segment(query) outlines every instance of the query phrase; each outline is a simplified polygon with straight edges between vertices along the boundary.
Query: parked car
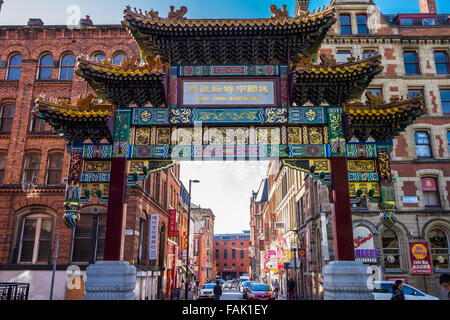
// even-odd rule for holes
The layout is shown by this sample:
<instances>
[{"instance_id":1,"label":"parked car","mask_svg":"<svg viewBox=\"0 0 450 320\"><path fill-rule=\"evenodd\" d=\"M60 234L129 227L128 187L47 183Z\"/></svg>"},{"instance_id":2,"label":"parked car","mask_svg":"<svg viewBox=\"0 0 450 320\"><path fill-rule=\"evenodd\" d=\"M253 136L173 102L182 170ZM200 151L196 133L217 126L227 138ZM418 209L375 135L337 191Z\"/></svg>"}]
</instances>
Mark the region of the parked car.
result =
<instances>
[{"instance_id":1,"label":"parked car","mask_svg":"<svg viewBox=\"0 0 450 320\"><path fill-rule=\"evenodd\" d=\"M374 287L372 292L373 296L374 296L375 300L390 300L392 296L392 287L395 281L373 281ZM440 300L439 298L426 294L415 288L409 285L405 284L402 290L406 300Z\"/></svg>"},{"instance_id":2,"label":"parked car","mask_svg":"<svg viewBox=\"0 0 450 320\"><path fill-rule=\"evenodd\" d=\"M205 284L199 292L198 299L214 299L214 294L213 289L214 291L215 284Z\"/></svg>"},{"instance_id":3,"label":"parked car","mask_svg":"<svg viewBox=\"0 0 450 320\"><path fill-rule=\"evenodd\" d=\"M243 299L247 299L247 294L249 287L253 282L254 281L248 281L244 282L242 293L243 293Z\"/></svg>"},{"instance_id":4,"label":"parked car","mask_svg":"<svg viewBox=\"0 0 450 320\"><path fill-rule=\"evenodd\" d=\"M240 284L239 280L237 279L233 279L235 280L232 280L231 288L233 288L238 289Z\"/></svg>"},{"instance_id":5,"label":"parked car","mask_svg":"<svg viewBox=\"0 0 450 320\"><path fill-rule=\"evenodd\" d=\"M247 299L250 300L275 300L275 299L272 294L272 291L269 285L260 283L252 283L249 287L247 291Z\"/></svg>"},{"instance_id":6,"label":"parked car","mask_svg":"<svg viewBox=\"0 0 450 320\"><path fill-rule=\"evenodd\" d=\"M245 279L240 278L242 279L239 279L239 289L241 293L243 293L243 289L245 282L249 281L249 279L243 280Z\"/></svg>"},{"instance_id":7,"label":"parked car","mask_svg":"<svg viewBox=\"0 0 450 320\"><path fill-rule=\"evenodd\" d=\"M223 289L227 289L225 288L231 289L232 287L232 280L227 280L229 281L225 281L222 286Z\"/></svg>"}]
</instances>

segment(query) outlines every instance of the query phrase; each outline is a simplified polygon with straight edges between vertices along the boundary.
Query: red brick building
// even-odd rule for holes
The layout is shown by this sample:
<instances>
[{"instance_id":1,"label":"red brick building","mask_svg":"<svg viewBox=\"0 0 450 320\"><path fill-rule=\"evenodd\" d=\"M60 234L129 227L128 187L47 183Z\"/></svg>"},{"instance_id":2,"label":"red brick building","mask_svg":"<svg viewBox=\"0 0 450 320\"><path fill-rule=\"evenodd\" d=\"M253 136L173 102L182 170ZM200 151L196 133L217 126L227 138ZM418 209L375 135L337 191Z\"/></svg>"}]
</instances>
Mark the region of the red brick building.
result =
<instances>
[{"instance_id":1,"label":"red brick building","mask_svg":"<svg viewBox=\"0 0 450 320\"><path fill-rule=\"evenodd\" d=\"M237 234L214 234L214 247L216 266L216 271L218 276L223 279L226 280L237 278L244 274L248 274L250 264L249 249L251 246L250 231L244 231L243 233Z\"/></svg>"},{"instance_id":2,"label":"red brick building","mask_svg":"<svg viewBox=\"0 0 450 320\"><path fill-rule=\"evenodd\" d=\"M35 99L41 95L69 99L72 103L82 94L91 93L87 83L73 74L76 57L83 54L101 59L112 59L112 63L119 64L123 57L139 56L139 51L135 42L121 25L94 25L88 16L82 22L81 29L69 29L65 26L45 26L40 19L30 19L28 26L0 26L0 235L0 282L17 281L31 282L30 299L48 299L56 237L60 236L54 299L66 298L66 269L71 265L80 266L82 276L88 264L102 259L107 205L94 201L81 209L81 218L76 229L70 230L62 222L65 187L64 180L67 176L69 155L65 152L67 143L50 129L43 120L30 117ZM168 263L168 225L168 209L173 208L179 211L180 233L187 228L187 207L180 199L180 166L176 166L170 169L150 175L148 179L129 189L122 253L122 259L130 261L138 267L137 298L144 298L151 294L170 294L170 277L177 273ZM159 214L159 234L157 259L148 261L149 221L152 214ZM181 240L175 239L171 250L175 251Z\"/></svg>"}]
</instances>

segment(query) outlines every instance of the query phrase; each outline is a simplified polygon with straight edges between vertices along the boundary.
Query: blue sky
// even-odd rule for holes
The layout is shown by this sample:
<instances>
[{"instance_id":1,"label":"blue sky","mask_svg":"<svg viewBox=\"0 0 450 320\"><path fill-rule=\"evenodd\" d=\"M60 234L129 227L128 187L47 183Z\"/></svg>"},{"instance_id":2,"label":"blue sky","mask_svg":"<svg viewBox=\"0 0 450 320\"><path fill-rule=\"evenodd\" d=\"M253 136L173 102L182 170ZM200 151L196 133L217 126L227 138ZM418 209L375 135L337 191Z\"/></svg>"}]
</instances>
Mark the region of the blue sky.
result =
<instances>
[{"instance_id":1,"label":"blue sky","mask_svg":"<svg viewBox=\"0 0 450 320\"><path fill-rule=\"evenodd\" d=\"M177 9L183 5L188 7L187 18L261 18L270 16L269 6L275 3L279 8L283 4L288 4L288 10L293 14L295 0L229 0L225 1L209 0L172 0L168 1L154 0L41 0L5 0L0 16L0 25L15 25L26 24L29 18L41 18L45 24L66 24L68 16L66 12L68 7L72 5L78 5L81 11L81 16L90 15L95 24L118 24L122 19L123 8L127 5L147 10L152 8L160 12L160 16L166 17L170 5L174 5ZM383 13L414 12L419 12L419 0L396 1L392 0L375 0ZM450 13L450 0L437 0L438 11L442 13ZM331 0L311 0L310 9L329 4Z\"/></svg>"}]
</instances>

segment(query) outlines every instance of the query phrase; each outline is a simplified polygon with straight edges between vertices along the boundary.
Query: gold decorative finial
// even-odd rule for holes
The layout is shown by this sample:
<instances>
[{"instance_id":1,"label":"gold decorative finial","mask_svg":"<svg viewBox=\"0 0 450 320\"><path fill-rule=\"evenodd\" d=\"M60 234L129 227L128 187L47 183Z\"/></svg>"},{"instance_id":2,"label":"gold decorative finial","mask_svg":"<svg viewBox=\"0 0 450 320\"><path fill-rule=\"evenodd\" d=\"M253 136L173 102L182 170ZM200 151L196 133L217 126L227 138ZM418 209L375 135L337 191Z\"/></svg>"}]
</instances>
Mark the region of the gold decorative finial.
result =
<instances>
[{"instance_id":1,"label":"gold decorative finial","mask_svg":"<svg viewBox=\"0 0 450 320\"><path fill-rule=\"evenodd\" d=\"M187 11L187 7L183 6L180 7L180 9L175 11L175 7L174 6L170 6L170 11L168 14L168 19L172 19L176 20L183 19L187 19L183 16L185 16L188 10Z\"/></svg>"},{"instance_id":2,"label":"gold decorative finial","mask_svg":"<svg viewBox=\"0 0 450 320\"><path fill-rule=\"evenodd\" d=\"M271 5L270 7L270 11L273 15L274 18L278 19L282 19L289 18L289 13L287 10L287 5L282 5L282 10L281 10L275 5Z\"/></svg>"}]
</instances>

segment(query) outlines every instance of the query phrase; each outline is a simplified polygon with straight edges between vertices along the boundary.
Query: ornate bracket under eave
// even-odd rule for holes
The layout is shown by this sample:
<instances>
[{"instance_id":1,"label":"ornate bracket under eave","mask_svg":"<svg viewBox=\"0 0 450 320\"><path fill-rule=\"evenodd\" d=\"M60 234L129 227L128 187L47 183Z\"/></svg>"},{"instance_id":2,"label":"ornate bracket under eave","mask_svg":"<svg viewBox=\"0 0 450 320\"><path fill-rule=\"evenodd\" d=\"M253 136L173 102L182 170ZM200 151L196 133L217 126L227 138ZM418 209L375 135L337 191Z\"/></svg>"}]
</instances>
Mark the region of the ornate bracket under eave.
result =
<instances>
[{"instance_id":1,"label":"ornate bracket under eave","mask_svg":"<svg viewBox=\"0 0 450 320\"><path fill-rule=\"evenodd\" d=\"M292 169L301 171L310 174L312 178L320 180L324 185L331 185L332 180L331 175L331 165L329 159L282 159L282 164Z\"/></svg>"}]
</instances>

